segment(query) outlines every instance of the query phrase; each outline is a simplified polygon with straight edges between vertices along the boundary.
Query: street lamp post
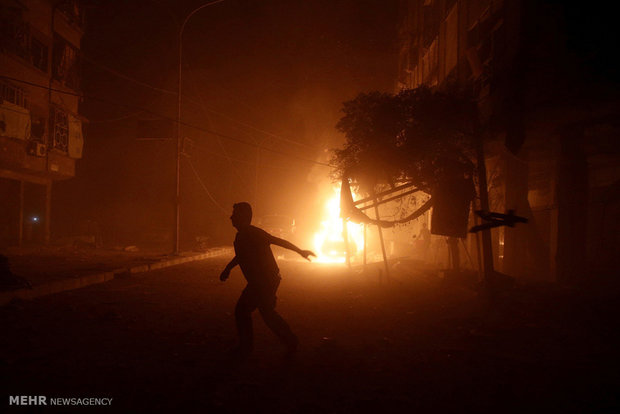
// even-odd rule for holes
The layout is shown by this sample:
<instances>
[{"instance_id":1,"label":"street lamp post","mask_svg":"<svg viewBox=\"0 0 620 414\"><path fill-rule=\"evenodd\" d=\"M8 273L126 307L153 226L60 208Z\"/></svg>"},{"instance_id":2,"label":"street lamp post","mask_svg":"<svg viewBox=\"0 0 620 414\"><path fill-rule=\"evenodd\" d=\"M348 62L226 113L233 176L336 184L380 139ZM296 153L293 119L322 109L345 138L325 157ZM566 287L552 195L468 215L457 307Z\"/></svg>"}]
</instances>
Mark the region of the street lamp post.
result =
<instances>
[{"instance_id":1,"label":"street lamp post","mask_svg":"<svg viewBox=\"0 0 620 414\"><path fill-rule=\"evenodd\" d=\"M216 0L204 4L196 8L187 15L181 25L179 30L178 41L179 58L178 59L178 88L177 111L176 155L176 174L175 197L175 216L174 239L174 254L179 254L180 207L180 168L181 146L181 100L182 78L182 36L186 24L193 15L202 9L215 4L223 2L225 0Z\"/></svg>"}]
</instances>

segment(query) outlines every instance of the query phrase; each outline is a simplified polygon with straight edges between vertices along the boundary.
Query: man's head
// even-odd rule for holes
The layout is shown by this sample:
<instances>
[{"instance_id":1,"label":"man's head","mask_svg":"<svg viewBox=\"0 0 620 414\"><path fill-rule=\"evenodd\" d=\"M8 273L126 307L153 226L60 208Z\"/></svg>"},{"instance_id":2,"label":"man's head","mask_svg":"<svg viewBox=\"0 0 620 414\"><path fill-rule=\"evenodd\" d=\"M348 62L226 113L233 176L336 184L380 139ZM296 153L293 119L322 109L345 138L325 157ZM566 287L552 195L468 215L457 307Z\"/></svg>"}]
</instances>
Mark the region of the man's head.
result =
<instances>
[{"instance_id":1,"label":"man's head","mask_svg":"<svg viewBox=\"0 0 620 414\"><path fill-rule=\"evenodd\" d=\"M249 226L251 224L252 214L252 209L250 204L246 202L241 202L233 204L233 212L230 218L233 226L238 229Z\"/></svg>"}]
</instances>

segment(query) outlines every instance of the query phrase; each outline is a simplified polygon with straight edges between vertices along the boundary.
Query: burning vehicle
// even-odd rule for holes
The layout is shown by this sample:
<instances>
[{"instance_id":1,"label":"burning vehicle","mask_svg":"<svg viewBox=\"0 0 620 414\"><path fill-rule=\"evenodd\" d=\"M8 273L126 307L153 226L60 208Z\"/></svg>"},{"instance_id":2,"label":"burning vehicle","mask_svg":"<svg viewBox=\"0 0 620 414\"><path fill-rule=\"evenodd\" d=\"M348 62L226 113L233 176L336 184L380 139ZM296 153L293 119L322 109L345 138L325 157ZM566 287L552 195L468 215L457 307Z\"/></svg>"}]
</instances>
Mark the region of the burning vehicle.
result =
<instances>
[{"instance_id":1,"label":"burning vehicle","mask_svg":"<svg viewBox=\"0 0 620 414\"><path fill-rule=\"evenodd\" d=\"M259 218L258 222L258 226L274 236L279 238L288 239L292 238L296 233L296 223L294 218L283 215L266 215Z\"/></svg>"}]
</instances>

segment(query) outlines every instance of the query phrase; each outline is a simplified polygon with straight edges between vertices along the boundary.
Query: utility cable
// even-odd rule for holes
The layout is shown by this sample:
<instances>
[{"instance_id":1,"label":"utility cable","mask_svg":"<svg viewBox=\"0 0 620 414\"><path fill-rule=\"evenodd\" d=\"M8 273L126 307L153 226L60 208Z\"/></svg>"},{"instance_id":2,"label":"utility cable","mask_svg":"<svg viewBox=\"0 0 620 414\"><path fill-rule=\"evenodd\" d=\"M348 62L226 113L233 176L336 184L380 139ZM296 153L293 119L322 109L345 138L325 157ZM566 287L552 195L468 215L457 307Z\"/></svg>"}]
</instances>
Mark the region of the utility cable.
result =
<instances>
[{"instance_id":1,"label":"utility cable","mask_svg":"<svg viewBox=\"0 0 620 414\"><path fill-rule=\"evenodd\" d=\"M136 116L144 112L143 110L138 110L118 117L106 119L98 120L89 119L88 121L90 124L97 123L101 123L116 122L128 119Z\"/></svg>"},{"instance_id":2,"label":"utility cable","mask_svg":"<svg viewBox=\"0 0 620 414\"><path fill-rule=\"evenodd\" d=\"M87 98L96 101L110 105L134 109L135 110L141 110L147 113L169 121L217 136L236 142L256 148L260 148L266 151L282 155L302 161L330 168L329 164L309 159L274 149L262 146L258 144L249 142L242 139L190 124L155 112L139 106L112 102L108 100L94 96L57 89L27 81L3 75L0 75L0 78L6 79L12 81L21 83L62 94L83 98Z\"/></svg>"},{"instance_id":3,"label":"utility cable","mask_svg":"<svg viewBox=\"0 0 620 414\"><path fill-rule=\"evenodd\" d=\"M231 157L227 155L208 149L206 147L194 144L191 146L201 152L208 153L218 157L224 158L231 162L241 163L251 165L255 165L255 161L244 160L237 158ZM275 166L276 165L265 164L260 168L266 168L278 170L282 171L291 172L295 171L294 169L290 168Z\"/></svg>"},{"instance_id":4,"label":"utility cable","mask_svg":"<svg viewBox=\"0 0 620 414\"><path fill-rule=\"evenodd\" d=\"M247 189L249 186L241 176L237 169L237 166L232 162L231 158L225 148L221 141L220 137L217 137L217 142L223 153L226 157L228 161L234 172L244 185ZM202 108L205 113L205 117L207 118L207 122L212 126L210 118L207 112L207 109L202 96L199 92L198 97ZM196 79L192 76L189 77L198 91Z\"/></svg>"},{"instance_id":5,"label":"utility cable","mask_svg":"<svg viewBox=\"0 0 620 414\"><path fill-rule=\"evenodd\" d=\"M130 77L119 72L107 66L93 60L83 53L80 53L80 57L87 62L95 66L97 66L114 75L122 79L136 84L149 89L159 92L176 96L178 93L174 91L169 90L157 87L149 84Z\"/></svg>"},{"instance_id":6,"label":"utility cable","mask_svg":"<svg viewBox=\"0 0 620 414\"><path fill-rule=\"evenodd\" d=\"M157 87L130 77L95 61L81 53L84 60L93 65L99 67L120 78L125 80L155 91L171 95L178 96L178 92ZM317 149L310 145L292 140L243 122L235 119L227 115L206 107L203 109L230 121L251 129L261 133L292 144L314 149ZM191 98L184 97L187 101L193 104L199 104Z\"/></svg>"},{"instance_id":7,"label":"utility cable","mask_svg":"<svg viewBox=\"0 0 620 414\"><path fill-rule=\"evenodd\" d=\"M190 159L186 157L186 159L197 179L205 191L208 196L215 205L222 211L224 215L228 215L228 211L221 206L209 191L208 189L200 177L193 164Z\"/></svg>"}]
</instances>

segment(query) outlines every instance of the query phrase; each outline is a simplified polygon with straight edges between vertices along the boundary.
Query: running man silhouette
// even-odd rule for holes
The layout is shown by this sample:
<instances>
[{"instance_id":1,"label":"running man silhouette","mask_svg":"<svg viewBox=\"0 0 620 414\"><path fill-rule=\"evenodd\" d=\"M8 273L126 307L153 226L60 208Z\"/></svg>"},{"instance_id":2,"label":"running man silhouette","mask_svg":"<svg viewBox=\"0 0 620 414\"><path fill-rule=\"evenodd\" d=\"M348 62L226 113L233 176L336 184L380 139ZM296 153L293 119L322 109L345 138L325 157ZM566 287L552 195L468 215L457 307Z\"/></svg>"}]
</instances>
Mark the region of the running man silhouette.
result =
<instances>
[{"instance_id":1,"label":"running man silhouette","mask_svg":"<svg viewBox=\"0 0 620 414\"><path fill-rule=\"evenodd\" d=\"M261 229L251 225L252 209L249 203L241 202L233 205L233 212L230 218L233 226L238 230L234 243L235 256L228 264L220 275L220 281L226 281L232 268L239 265L248 284L243 291L236 305L235 312L235 317L239 338L239 345L233 350L240 355L247 355L253 350L253 331L251 314L257 307L266 324L285 345L289 354L295 353L299 341L286 322L275 310L276 302L276 293L281 279L278 266L269 245L273 244L296 252L309 261L309 256L316 256L311 250L302 250L288 241L273 236Z\"/></svg>"}]
</instances>

